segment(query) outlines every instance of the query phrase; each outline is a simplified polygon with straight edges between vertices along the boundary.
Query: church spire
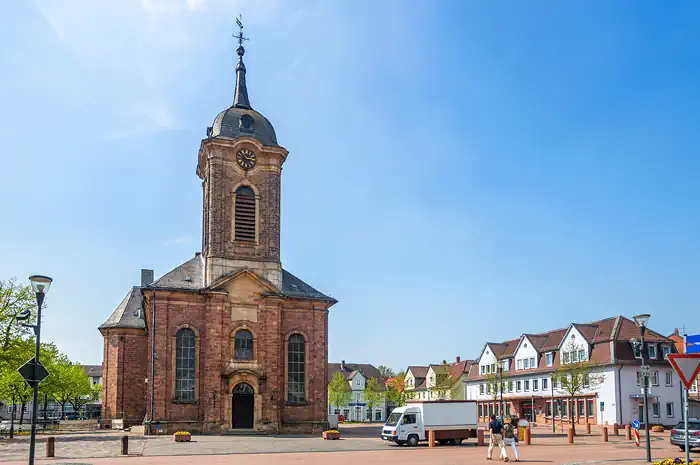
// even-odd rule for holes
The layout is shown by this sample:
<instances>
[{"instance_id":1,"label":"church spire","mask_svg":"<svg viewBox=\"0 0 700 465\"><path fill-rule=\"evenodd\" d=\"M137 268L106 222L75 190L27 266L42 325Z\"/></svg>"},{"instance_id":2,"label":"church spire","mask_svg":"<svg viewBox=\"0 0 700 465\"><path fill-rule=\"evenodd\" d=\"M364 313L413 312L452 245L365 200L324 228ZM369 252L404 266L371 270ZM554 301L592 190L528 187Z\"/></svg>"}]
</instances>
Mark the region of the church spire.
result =
<instances>
[{"instance_id":1,"label":"church spire","mask_svg":"<svg viewBox=\"0 0 700 465\"><path fill-rule=\"evenodd\" d=\"M234 38L238 39L239 45L237 49L238 61L236 68L236 82L233 105L234 107L243 108L251 108L248 95L245 77L246 73L246 69L242 59L245 52L243 45L243 41L248 39L243 36L243 25L241 21L242 18L240 14L236 21L236 22L240 29L238 35L233 35Z\"/></svg>"}]
</instances>

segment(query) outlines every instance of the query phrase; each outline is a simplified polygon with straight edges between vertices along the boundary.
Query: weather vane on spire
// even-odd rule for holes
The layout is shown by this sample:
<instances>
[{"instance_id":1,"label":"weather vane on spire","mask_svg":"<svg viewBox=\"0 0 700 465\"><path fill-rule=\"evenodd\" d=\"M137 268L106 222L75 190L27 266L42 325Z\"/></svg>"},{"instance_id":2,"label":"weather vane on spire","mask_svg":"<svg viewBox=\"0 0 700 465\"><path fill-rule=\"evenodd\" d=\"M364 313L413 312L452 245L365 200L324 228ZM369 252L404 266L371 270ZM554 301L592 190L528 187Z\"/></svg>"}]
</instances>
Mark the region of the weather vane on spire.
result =
<instances>
[{"instance_id":1,"label":"weather vane on spire","mask_svg":"<svg viewBox=\"0 0 700 465\"><path fill-rule=\"evenodd\" d=\"M236 18L236 22L239 28L239 32L237 35L233 34L234 38L238 39L239 45L239 47L242 47L244 41L249 39L243 36L243 31L242 16L239 14L238 18Z\"/></svg>"}]
</instances>

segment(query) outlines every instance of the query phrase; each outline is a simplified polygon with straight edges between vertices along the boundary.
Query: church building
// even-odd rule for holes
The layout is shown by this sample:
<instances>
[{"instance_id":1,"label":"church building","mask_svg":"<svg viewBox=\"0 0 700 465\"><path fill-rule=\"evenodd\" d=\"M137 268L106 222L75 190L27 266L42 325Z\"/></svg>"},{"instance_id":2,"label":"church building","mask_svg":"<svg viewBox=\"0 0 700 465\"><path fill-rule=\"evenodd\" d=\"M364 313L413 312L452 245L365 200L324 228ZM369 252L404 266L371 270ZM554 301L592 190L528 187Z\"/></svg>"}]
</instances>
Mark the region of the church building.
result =
<instances>
[{"instance_id":1,"label":"church building","mask_svg":"<svg viewBox=\"0 0 700 465\"><path fill-rule=\"evenodd\" d=\"M155 281L151 270L142 270L141 286L134 287L99 329L104 338L103 373L103 423L110 426L144 424L147 434L171 434L179 430L195 432L219 432L235 429L275 432L311 432L324 428L327 417L328 311L337 302L282 268L280 257L280 222L281 172L289 151L278 143L274 128L264 116L251 107L247 91L242 41L240 35L233 105L217 115L200 145L196 173L202 180L203 204L202 251Z\"/></svg>"}]
</instances>

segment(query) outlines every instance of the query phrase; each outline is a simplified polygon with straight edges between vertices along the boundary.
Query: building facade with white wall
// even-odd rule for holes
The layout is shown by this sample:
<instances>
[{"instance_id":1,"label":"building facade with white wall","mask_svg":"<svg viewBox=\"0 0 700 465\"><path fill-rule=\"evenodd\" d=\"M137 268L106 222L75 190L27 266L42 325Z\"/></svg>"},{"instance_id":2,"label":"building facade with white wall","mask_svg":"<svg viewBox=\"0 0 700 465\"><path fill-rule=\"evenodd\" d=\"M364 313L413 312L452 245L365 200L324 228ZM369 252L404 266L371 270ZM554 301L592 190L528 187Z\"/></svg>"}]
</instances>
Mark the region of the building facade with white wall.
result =
<instances>
[{"instance_id":1,"label":"building facade with white wall","mask_svg":"<svg viewBox=\"0 0 700 465\"><path fill-rule=\"evenodd\" d=\"M569 327L538 334L524 334L520 338L498 343L487 343L464 381L467 399L479 401L478 410L483 421L492 414L515 414L548 424L552 419L570 421L572 416L577 423L610 424L626 424L638 419L644 424L642 388L640 372L641 354L635 351L630 338L640 339L639 328L632 320L619 316L584 324L572 323ZM676 350L671 340L647 328L645 336L645 356L651 371L649 391L649 418L651 424L674 425L681 419L681 383L665 357ZM587 362L591 369L584 386L573 395L564 391L555 378L557 370L579 362ZM503 383L502 402L497 386Z\"/></svg>"},{"instance_id":2,"label":"building facade with white wall","mask_svg":"<svg viewBox=\"0 0 700 465\"><path fill-rule=\"evenodd\" d=\"M383 422L386 418L386 388L383 376L374 365L347 363L343 361L339 363L328 363L328 381L330 381L335 373L342 373L350 387L350 400L347 405L337 406L328 402L328 413L341 415L345 421L364 422ZM370 407L365 399L364 392L367 382L372 378L376 379L378 389L382 394L380 402Z\"/></svg>"}]
</instances>

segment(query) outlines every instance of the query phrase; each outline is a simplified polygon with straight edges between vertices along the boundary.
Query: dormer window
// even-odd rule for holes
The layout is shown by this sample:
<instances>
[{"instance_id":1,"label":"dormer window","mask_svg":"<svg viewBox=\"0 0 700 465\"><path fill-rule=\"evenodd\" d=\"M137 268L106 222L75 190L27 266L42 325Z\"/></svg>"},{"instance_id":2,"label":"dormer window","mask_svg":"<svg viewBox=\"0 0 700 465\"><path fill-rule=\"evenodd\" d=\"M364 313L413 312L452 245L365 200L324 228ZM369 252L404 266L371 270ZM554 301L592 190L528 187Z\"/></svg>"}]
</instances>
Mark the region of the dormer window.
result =
<instances>
[{"instance_id":1,"label":"dormer window","mask_svg":"<svg viewBox=\"0 0 700 465\"><path fill-rule=\"evenodd\" d=\"M244 114L239 117L239 130L242 132L252 133L253 131L253 125L254 121L252 117L250 115Z\"/></svg>"},{"instance_id":2,"label":"dormer window","mask_svg":"<svg viewBox=\"0 0 700 465\"><path fill-rule=\"evenodd\" d=\"M549 352L547 353L546 354L546 365L549 367L553 366L554 354L553 352Z\"/></svg>"},{"instance_id":3,"label":"dormer window","mask_svg":"<svg viewBox=\"0 0 700 465\"><path fill-rule=\"evenodd\" d=\"M671 352L671 347L667 345L663 345L662 348L664 359L667 359L668 356Z\"/></svg>"},{"instance_id":4,"label":"dormer window","mask_svg":"<svg viewBox=\"0 0 700 465\"><path fill-rule=\"evenodd\" d=\"M652 359L656 359L656 345L652 345L654 344L648 346L648 350L649 358Z\"/></svg>"},{"instance_id":5,"label":"dormer window","mask_svg":"<svg viewBox=\"0 0 700 465\"><path fill-rule=\"evenodd\" d=\"M642 358L641 350L637 344L632 344L633 351L634 353L634 357L640 359Z\"/></svg>"}]
</instances>

